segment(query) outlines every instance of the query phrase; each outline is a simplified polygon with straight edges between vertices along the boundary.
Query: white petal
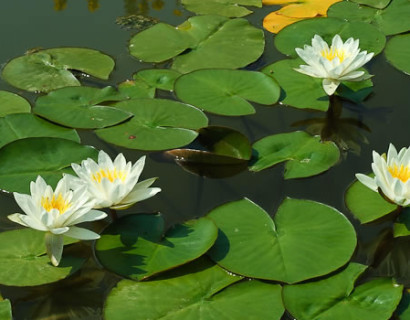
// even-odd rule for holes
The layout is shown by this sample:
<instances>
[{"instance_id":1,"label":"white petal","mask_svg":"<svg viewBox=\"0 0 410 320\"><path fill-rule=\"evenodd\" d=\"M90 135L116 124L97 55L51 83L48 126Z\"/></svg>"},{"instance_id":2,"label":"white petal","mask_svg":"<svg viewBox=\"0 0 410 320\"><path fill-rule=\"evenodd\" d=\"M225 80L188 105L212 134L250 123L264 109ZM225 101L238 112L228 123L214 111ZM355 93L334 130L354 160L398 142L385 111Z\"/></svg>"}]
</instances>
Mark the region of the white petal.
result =
<instances>
[{"instance_id":1,"label":"white petal","mask_svg":"<svg viewBox=\"0 0 410 320\"><path fill-rule=\"evenodd\" d=\"M146 189L138 189L129 194L126 198L123 199L120 204L112 206L111 205L111 209L115 209L119 210L128 208L132 205L136 203L144 200L154 196L159 192L162 190L159 188L148 188Z\"/></svg>"},{"instance_id":2,"label":"white petal","mask_svg":"<svg viewBox=\"0 0 410 320\"><path fill-rule=\"evenodd\" d=\"M90 211L67 223L67 225L76 224L83 223L81 222L94 221L103 219L108 216L107 215L105 212L97 210L90 210Z\"/></svg>"},{"instance_id":3,"label":"white petal","mask_svg":"<svg viewBox=\"0 0 410 320\"><path fill-rule=\"evenodd\" d=\"M324 91L330 96L331 95L333 95L340 83L339 81L331 79L323 79L322 83Z\"/></svg>"},{"instance_id":4,"label":"white petal","mask_svg":"<svg viewBox=\"0 0 410 320\"><path fill-rule=\"evenodd\" d=\"M67 232L64 234L72 238L83 240L90 240L99 239L100 237L100 235L94 232L87 229L71 226Z\"/></svg>"},{"instance_id":5,"label":"white petal","mask_svg":"<svg viewBox=\"0 0 410 320\"><path fill-rule=\"evenodd\" d=\"M357 174L355 175L358 181L359 181L367 187L376 192L378 191L378 187L376 183L375 182L374 178L372 178L366 175L362 174Z\"/></svg>"},{"instance_id":6,"label":"white petal","mask_svg":"<svg viewBox=\"0 0 410 320\"><path fill-rule=\"evenodd\" d=\"M54 266L58 266L61 260L63 249L63 236L61 235L55 235L51 233L46 233L45 239L46 245L47 254L51 261L51 262Z\"/></svg>"}]
</instances>

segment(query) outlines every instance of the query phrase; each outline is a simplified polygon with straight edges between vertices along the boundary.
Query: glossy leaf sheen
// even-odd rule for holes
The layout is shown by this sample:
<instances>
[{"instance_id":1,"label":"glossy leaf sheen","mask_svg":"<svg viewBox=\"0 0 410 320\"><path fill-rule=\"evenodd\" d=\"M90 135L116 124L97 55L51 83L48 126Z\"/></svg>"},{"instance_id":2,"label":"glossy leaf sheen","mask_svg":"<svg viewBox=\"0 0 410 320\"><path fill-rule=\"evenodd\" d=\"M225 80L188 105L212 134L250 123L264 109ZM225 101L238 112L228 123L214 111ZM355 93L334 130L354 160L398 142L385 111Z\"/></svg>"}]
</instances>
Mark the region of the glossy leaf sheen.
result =
<instances>
[{"instance_id":1,"label":"glossy leaf sheen","mask_svg":"<svg viewBox=\"0 0 410 320\"><path fill-rule=\"evenodd\" d=\"M159 99L135 99L122 102L116 104L115 107L125 111L130 112L135 116L128 121L114 127L96 130L97 135L102 139L110 143L132 149L149 150L161 150L175 148L185 145L193 141L198 134L195 130L207 125L208 121L207 117L199 110L191 106L174 101Z\"/></svg>"},{"instance_id":2,"label":"glossy leaf sheen","mask_svg":"<svg viewBox=\"0 0 410 320\"><path fill-rule=\"evenodd\" d=\"M250 71L236 70L210 69L208 70L200 70L181 76L175 84L175 89L177 97L181 100L209 112L222 115L237 116L251 114L255 113L255 109L247 100L266 105L270 105L276 103L279 97L280 89L276 81L262 73Z\"/></svg>"},{"instance_id":3,"label":"glossy leaf sheen","mask_svg":"<svg viewBox=\"0 0 410 320\"><path fill-rule=\"evenodd\" d=\"M55 125L32 114L28 113L26 114L12 114L2 118L0 118L0 148L9 143L16 140L33 137L54 137L72 140L79 143L80 139L77 133L74 129L70 129Z\"/></svg>"},{"instance_id":4,"label":"glossy leaf sheen","mask_svg":"<svg viewBox=\"0 0 410 320\"><path fill-rule=\"evenodd\" d=\"M187 10L194 12L197 14L216 14L227 17L240 17L245 16L253 12L242 6L251 6L262 7L262 0L210 0L206 1L200 0L182 0L181 2Z\"/></svg>"},{"instance_id":5,"label":"glossy leaf sheen","mask_svg":"<svg viewBox=\"0 0 410 320\"><path fill-rule=\"evenodd\" d=\"M388 62L390 62L394 67L403 72L410 75L410 58L409 60L410 52L410 34L405 34L403 35L399 35L394 37L390 39L386 47L385 54Z\"/></svg>"},{"instance_id":6,"label":"glossy leaf sheen","mask_svg":"<svg viewBox=\"0 0 410 320\"><path fill-rule=\"evenodd\" d=\"M10 231L0 233L0 241L2 245L0 248L0 282L2 285L15 286L34 286L54 282L65 278L75 272L82 266L84 259L78 258L65 253L58 267L53 266L45 253L45 244L44 235L46 233L26 228ZM66 244L74 242L70 240L65 242Z\"/></svg>"},{"instance_id":7,"label":"glossy leaf sheen","mask_svg":"<svg viewBox=\"0 0 410 320\"><path fill-rule=\"evenodd\" d=\"M114 60L110 57L96 50L81 48L55 48L40 51L16 58L8 62L4 68L2 75L4 79L12 85L23 90L46 92L56 89L69 86L79 86L80 82L75 77L69 70L77 70L102 79L108 79L109 75L114 67Z\"/></svg>"},{"instance_id":8,"label":"glossy leaf sheen","mask_svg":"<svg viewBox=\"0 0 410 320\"><path fill-rule=\"evenodd\" d=\"M95 149L89 146L85 146L73 141L59 138L41 138L28 138L15 141L7 145L0 149L0 189L12 192L29 193L29 183L33 181L40 175L45 179L47 183L53 186L62 178L62 173L73 173L71 167L71 163L78 163L87 158L96 158L98 153Z\"/></svg>"},{"instance_id":9,"label":"glossy leaf sheen","mask_svg":"<svg viewBox=\"0 0 410 320\"><path fill-rule=\"evenodd\" d=\"M218 238L214 246L210 251L210 257L224 268L235 273L250 277L293 283L324 275L333 271L345 264L350 258L356 246L356 237L354 229L347 219L335 209L313 201L291 199L287 198L281 205L273 219L261 208L249 200L245 199L225 204L211 211L208 216L214 220L220 231Z\"/></svg>"},{"instance_id":10,"label":"glossy leaf sheen","mask_svg":"<svg viewBox=\"0 0 410 320\"><path fill-rule=\"evenodd\" d=\"M6 91L0 91L0 117L3 117L9 114L20 113L29 113L31 110L31 106L29 102L27 100L20 96L14 93Z\"/></svg>"},{"instance_id":11,"label":"glossy leaf sheen","mask_svg":"<svg viewBox=\"0 0 410 320\"><path fill-rule=\"evenodd\" d=\"M270 167L281 162L286 161L284 179L307 177L321 173L327 170L338 162L340 155L339 149L334 143L329 141L321 142L319 136L313 136L301 131L297 131L289 133L279 134L266 137L258 141L253 145L254 153L254 161L250 167L251 171L260 171Z\"/></svg>"},{"instance_id":12,"label":"glossy leaf sheen","mask_svg":"<svg viewBox=\"0 0 410 320\"><path fill-rule=\"evenodd\" d=\"M255 280L236 283L242 278L232 275L216 265L211 265L206 259L200 259L188 265L168 273L166 277L147 282L135 282L128 280L121 281L112 291L107 299L104 316L108 320L141 320L152 319L175 320L232 320L241 319L246 313L246 319L254 320L265 319L279 320L284 311L281 299L281 286L260 282Z\"/></svg>"},{"instance_id":13,"label":"glossy leaf sheen","mask_svg":"<svg viewBox=\"0 0 410 320\"><path fill-rule=\"evenodd\" d=\"M218 231L215 225L210 219L204 218L189 221L175 226L164 235L164 222L161 215L128 215L116 221L103 231L101 238L96 242L96 253L99 260L106 268L120 275L136 280L140 280L169 269L179 266L197 258L206 252L213 244L216 239Z\"/></svg>"},{"instance_id":14,"label":"glossy leaf sheen","mask_svg":"<svg viewBox=\"0 0 410 320\"><path fill-rule=\"evenodd\" d=\"M394 283L393 279L383 278L379 278L360 285L354 289L354 284L358 277L367 267L356 263L351 263L345 270L333 276L320 281L296 285L289 285L284 287L283 295L286 308L291 314L299 320L361 320L365 319L380 320L388 320L399 303L402 293L402 287Z\"/></svg>"}]
</instances>

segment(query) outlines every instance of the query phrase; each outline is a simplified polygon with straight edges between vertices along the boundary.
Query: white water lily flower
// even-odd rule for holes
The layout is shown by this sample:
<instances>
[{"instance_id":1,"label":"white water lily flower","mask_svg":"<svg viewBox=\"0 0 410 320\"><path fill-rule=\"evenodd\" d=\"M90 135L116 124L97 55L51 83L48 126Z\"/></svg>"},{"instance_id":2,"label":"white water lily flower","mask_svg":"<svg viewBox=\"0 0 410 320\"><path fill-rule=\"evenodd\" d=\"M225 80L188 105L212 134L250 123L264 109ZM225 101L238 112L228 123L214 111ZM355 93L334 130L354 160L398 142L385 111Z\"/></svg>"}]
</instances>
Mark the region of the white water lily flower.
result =
<instances>
[{"instance_id":1,"label":"white water lily flower","mask_svg":"<svg viewBox=\"0 0 410 320\"><path fill-rule=\"evenodd\" d=\"M119 154L114 161L103 151L100 151L98 157L98 164L90 158L81 162L81 166L76 163L71 165L78 177L69 176L73 185L85 185L91 197L96 203L94 208L126 209L136 203L151 197L162 190L156 187L149 188L157 178L151 178L137 183L144 166L145 160L145 156L140 158L133 166L131 162L127 162L123 154Z\"/></svg>"},{"instance_id":2,"label":"white water lily flower","mask_svg":"<svg viewBox=\"0 0 410 320\"><path fill-rule=\"evenodd\" d=\"M356 174L356 178L367 187L376 192L380 189L384 196L400 206L410 206L410 148L402 148L398 154L394 146L390 144L386 159L373 150L373 158L372 169L376 177L372 178L363 174Z\"/></svg>"},{"instance_id":3,"label":"white water lily flower","mask_svg":"<svg viewBox=\"0 0 410 320\"><path fill-rule=\"evenodd\" d=\"M97 210L92 210L94 203L88 196L84 186L74 190L71 190L66 178L61 179L54 190L46 183L42 177L38 176L35 182L31 182L30 187L31 195L17 193L13 193L15 200L25 214L14 213L7 217L12 221L27 227L46 232L46 245L47 253L53 265L57 266L61 259L63 248L63 235L82 240L92 240L101 237L96 233L86 229L74 226L75 225L82 222L99 220L105 218L107 214Z\"/></svg>"},{"instance_id":4,"label":"white water lily flower","mask_svg":"<svg viewBox=\"0 0 410 320\"><path fill-rule=\"evenodd\" d=\"M364 71L357 70L369 61L373 57L374 53L367 53L367 51L360 51L358 39L349 38L344 43L339 35L334 35L330 49L328 45L319 35L315 35L312 40L312 46L305 45L303 49L299 48L295 49L297 53L308 65L302 65L295 71L317 78L323 78L322 84L325 91L329 95L333 95L341 81L361 81L370 78L370 75L366 75Z\"/></svg>"}]
</instances>

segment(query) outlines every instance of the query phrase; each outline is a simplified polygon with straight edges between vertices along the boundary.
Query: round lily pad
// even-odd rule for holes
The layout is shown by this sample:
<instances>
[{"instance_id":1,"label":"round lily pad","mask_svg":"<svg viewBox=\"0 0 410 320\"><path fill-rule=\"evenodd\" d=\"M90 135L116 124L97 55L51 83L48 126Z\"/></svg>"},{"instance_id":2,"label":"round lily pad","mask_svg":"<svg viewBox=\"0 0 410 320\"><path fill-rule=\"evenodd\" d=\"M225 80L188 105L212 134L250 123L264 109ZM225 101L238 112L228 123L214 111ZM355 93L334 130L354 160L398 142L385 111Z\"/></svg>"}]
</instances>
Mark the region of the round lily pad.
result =
<instances>
[{"instance_id":1,"label":"round lily pad","mask_svg":"<svg viewBox=\"0 0 410 320\"><path fill-rule=\"evenodd\" d=\"M161 150L175 148L185 145L191 142L196 138L198 134L195 130L207 126L208 120L206 116L199 110L191 106L174 101L162 99L136 99L117 103L115 107L125 111L130 112L135 116L123 124L108 128L96 130L97 135L102 139L110 143L132 149L149 150Z\"/></svg>"},{"instance_id":2,"label":"round lily pad","mask_svg":"<svg viewBox=\"0 0 410 320\"><path fill-rule=\"evenodd\" d=\"M28 138L15 141L8 144L0 149L0 188L10 192L29 193L29 186L31 181L34 181L39 174L45 179L47 183L53 186L62 178L62 173L73 173L71 167L71 163L78 163L87 158L96 158L98 154L97 150L89 146L85 146L73 141L59 138L48 138L41 137L37 138Z\"/></svg>"},{"instance_id":3,"label":"round lily pad","mask_svg":"<svg viewBox=\"0 0 410 320\"><path fill-rule=\"evenodd\" d=\"M77 133L74 129L70 129L55 125L30 113L22 114L11 114L0 119L0 148L9 143L16 140L32 137L54 137L72 140L76 142L80 142L80 139Z\"/></svg>"},{"instance_id":4,"label":"round lily pad","mask_svg":"<svg viewBox=\"0 0 410 320\"><path fill-rule=\"evenodd\" d=\"M356 237L354 229L348 220L334 208L312 201L291 199L287 198L281 205L273 219L261 208L249 200L245 199L225 204L211 211L207 216L214 220L220 231L218 238L209 253L211 258L221 266L229 271L249 277L293 283L328 274L348 262L355 249L356 243Z\"/></svg>"},{"instance_id":5,"label":"round lily pad","mask_svg":"<svg viewBox=\"0 0 410 320\"><path fill-rule=\"evenodd\" d=\"M145 82L152 87L157 88L163 90L172 91L174 88L174 83L177 78L182 74L174 70L170 69L148 69L146 70L142 70L134 75L134 79L140 78Z\"/></svg>"},{"instance_id":6,"label":"round lily pad","mask_svg":"<svg viewBox=\"0 0 410 320\"><path fill-rule=\"evenodd\" d=\"M0 91L0 117L3 117L9 114L20 113L29 113L31 110L31 106L29 102L27 100L20 96L11 92L5 91Z\"/></svg>"},{"instance_id":7,"label":"round lily pad","mask_svg":"<svg viewBox=\"0 0 410 320\"><path fill-rule=\"evenodd\" d=\"M386 35L392 35L402 33L410 30L410 19L404 19L402 18L410 16L410 4L408 0L394 0L386 9L379 9L363 6L356 3L345 1L336 4L331 7L328 12L328 16L331 17L342 19L349 21L360 21L372 24L381 30Z\"/></svg>"},{"instance_id":8,"label":"round lily pad","mask_svg":"<svg viewBox=\"0 0 410 320\"><path fill-rule=\"evenodd\" d=\"M281 296L281 285L265 283L256 280L239 282L242 277L234 276L216 265L212 265L206 260L200 259L184 267L177 269L163 277L152 281L136 282L128 280L123 280L111 291L106 302L104 312L104 318L108 320L144 320L148 319L181 320L203 319L212 320L225 320L242 319L246 314L246 319L266 319L279 320L284 312Z\"/></svg>"},{"instance_id":9,"label":"round lily pad","mask_svg":"<svg viewBox=\"0 0 410 320\"><path fill-rule=\"evenodd\" d=\"M73 256L63 253L63 257L58 267L52 265L46 253L45 241L44 239L45 233L27 228L0 233L0 240L2 244L0 251L0 282L2 285L15 286L34 286L58 281L67 277L79 269L83 264L85 259ZM66 244L73 241L65 241Z\"/></svg>"},{"instance_id":10,"label":"round lily pad","mask_svg":"<svg viewBox=\"0 0 410 320\"><path fill-rule=\"evenodd\" d=\"M266 105L271 105L277 102L280 93L280 89L276 81L263 73L250 71L238 70L208 69L210 70L198 70L182 76L175 82L175 91L178 98L183 101L209 112L222 115L237 116L251 114L255 113L255 109L247 100Z\"/></svg>"},{"instance_id":11,"label":"round lily pad","mask_svg":"<svg viewBox=\"0 0 410 320\"><path fill-rule=\"evenodd\" d=\"M289 56L298 57L294 48L302 48L306 45L311 45L311 41L315 34L320 35L326 42L330 43L334 36L338 33L344 41L351 37L360 41L360 49L377 54L383 50L386 42L385 35L374 26L364 22L348 22L335 18L314 18L297 22L283 29L275 38L275 47L281 52Z\"/></svg>"},{"instance_id":12,"label":"round lily pad","mask_svg":"<svg viewBox=\"0 0 410 320\"><path fill-rule=\"evenodd\" d=\"M114 107L101 105L101 103L112 101L117 101L125 99L113 87L106 87L101 89L90 87L68 87L56 90L38 98L33 111L37 114L52 121L69 127L76 128L90 129L95 128L101 128L114 125L131 117L131 113Z\"/></svg>"},{"instance_id":13,"label":"round lily pad","mask_svg":"<svg viewBox=\"0 0 410 320\"><path fill-rule=\"evenodd\" d=\"M187 10L194 12L197 14L216 14L227 17L242 17L252 13L252 11L243 6L249 6L262 7L262 0L209 0L205 2L202 0L182 0L181 2Z\"/></svg>"},{"instance_id":14,"label":"round lily pad","mask_svg":"<svg viewBox=\"0 0 410 320\"><path fill-rule=\"evenodd\" d=\"M175 57L172 68L182 73L186 73L194 70L208 68L229 68L233 69L246 66L260 57L264 49L264 38L263 31L250 25L246 19L230 19L217 15L193 16L179 26L175 27L163 23L159 23L150 28L139 33L130 40L130 54L146 62L161 62Z\"/></svg>"},{"instance_id":15,"label":"round lily pad","mask_svg":"<svg viewBox=\"0 0 410 320\"><path fill-rule=\"evenodd\" d=\"M81 48L54 48L27 54L9 61L3 70L2 76L7 82L16 87L24 90L36 92L47 92L56 89L69 86L78 86L81 84L69 70L77 70L101 79L107 79L114 67L114 60L110 57L96 50Z\"/></svg>"},{"instance_id":16,"label":"round lily pad","mask_svg":"<svg viewBox=\"0 0 410 320\"><path fill-rule=\"evenodd\" d=\"M127 215L116 221L103 231L101 238L96 242L96 253L99 260L106 268L120 275L136 280L141 280L158 273L181 265L200 257L211 247L217 238L218 230L213 222L208 217L190 221L175 226L164 234L164 222L161 215L142 215Z\"/></svg>"},{"instance_id":17,"label":"round lily pad","mask_svg":"<svg viewBox=\"0 0 410 320\"><path fill-rule=\"evenodd\" d=\"M146 98L154 98L155 96L155 88L146 83L145 81L140 78L138 78L134 77L134 80L127 80L123 82L118 84L118 90L123 96L129 98L127 99Z\"/></svg>"},{"instance_id":18,"label":"round lily pad","mask_svg":"<svg viewBox=\"0 0 410 320\"><path fill-rule=\"evenodd\" d=\"M359 276L367 267L356 263L351 263L345 270L331 277L319 281L303 284L285 286L283 292L284 302L287 310L295 317L299 320L361 320L365 319L380 320L385 320L389 319L399 303L402 295L402 286L396 284L394 280L387 278L379 278L354 287L355 282Z\"/></svg>"},{"instance_id":19,"label":"round lily pad","mask_svg":"<svg viewBox=\"0 0 410 320\"><path fill-rule=\"evenodd\" d=\"M360 182L356 180L347 190L345 196L345 201L348 208L357 219L362 223L367 223L378 219L397 210L398 206L387 201L377 192L375 192L364 185Z\"/></svg>"},{"instance_id":20,"label":"round lily pad","mask_svg":"<svg viewBox=\"0 0 410 320\"><path fill-rule=\"evenodd\" d=\"M409 60L410 52L410 34L405 34L403 35L399 35L394 37L390 39L387 45L385 50L385 54L387 59L394 67L403 72L410 75L410 58Z\"/></svg>"},{"instance_id":21,"label":"round lily pad","mask_svg":"<svg viewBox=\"0 0 410 320\"><path fill-rule=\"evenodd\" d=\"M260 171L282 162L286 161L284 177L286 179L308 177L321 173L327 170L338 162L340 156L340 152L336 144L330 141L321 142L319 136L312 136L300 130L295 132L272 135L264 138L254 143L253 147L254 151L254 157L251 163L250 171Z\"/></svg>"}]
</instances>

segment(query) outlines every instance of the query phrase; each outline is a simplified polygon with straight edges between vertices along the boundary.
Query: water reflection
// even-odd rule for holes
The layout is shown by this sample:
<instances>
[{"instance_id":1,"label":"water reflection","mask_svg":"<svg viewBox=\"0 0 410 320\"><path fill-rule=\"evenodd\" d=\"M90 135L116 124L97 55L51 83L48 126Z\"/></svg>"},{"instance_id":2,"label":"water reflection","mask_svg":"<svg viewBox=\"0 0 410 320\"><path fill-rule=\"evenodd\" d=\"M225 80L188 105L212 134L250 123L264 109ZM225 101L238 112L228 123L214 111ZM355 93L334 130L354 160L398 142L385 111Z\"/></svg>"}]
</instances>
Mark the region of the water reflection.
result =
<instances>
[{"instance_id":1,"label":"water reflection","mask_svg":"<svg viewBox=\"0 0 410 320\"><path fill-rule=\"evenodd\" d=\"M124 0L124 7L126 15L139 14L144 15L148 15L150 9L158 10L162 10L165 4L163 0ZM67 0L54 0L54 11L64 11L67 7ZM90 12L94 12L100 7L99 0L87 0L87 7Z\"/></svg>"}]
</instances>

